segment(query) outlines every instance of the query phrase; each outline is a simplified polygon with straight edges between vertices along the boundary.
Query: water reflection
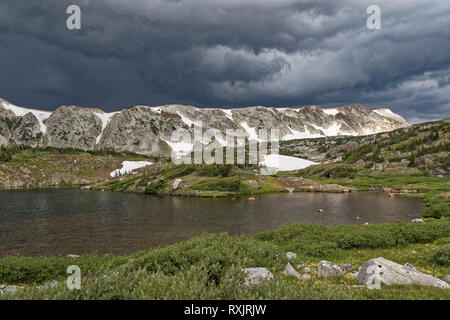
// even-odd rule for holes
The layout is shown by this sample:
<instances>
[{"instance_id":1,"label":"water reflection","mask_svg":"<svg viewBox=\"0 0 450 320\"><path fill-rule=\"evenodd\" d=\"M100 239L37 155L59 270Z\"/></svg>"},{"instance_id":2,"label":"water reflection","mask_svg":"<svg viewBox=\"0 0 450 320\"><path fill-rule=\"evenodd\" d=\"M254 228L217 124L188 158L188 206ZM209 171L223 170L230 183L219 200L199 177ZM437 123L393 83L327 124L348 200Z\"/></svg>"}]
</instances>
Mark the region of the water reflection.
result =
<instances>
[{"instance_id":1,"label":"water reflection","mask_svg":"<svg viewBox=\"0 0 450 320\"><path fill-rule=\"evenodd\" d=\"M67 254L104 253L126 254L138 250L181 241L204 232L227 232L231 234L254 233L277 228L289 223L311 223L331 225L346 224L380 223L399 220L409 220L420 217L423 207L419 199L398 196L393 199L382 193L361 193L339 194L311 193L274 194L257 197L256 201L223 199L210 199L148 196L144 195L80 190L76 189L57 189L59 190L0 191L0 255L14 254L35 255L63 255ZM323 209L323 214L317 212L318 208Z\"/></svg>"}]
</instances>

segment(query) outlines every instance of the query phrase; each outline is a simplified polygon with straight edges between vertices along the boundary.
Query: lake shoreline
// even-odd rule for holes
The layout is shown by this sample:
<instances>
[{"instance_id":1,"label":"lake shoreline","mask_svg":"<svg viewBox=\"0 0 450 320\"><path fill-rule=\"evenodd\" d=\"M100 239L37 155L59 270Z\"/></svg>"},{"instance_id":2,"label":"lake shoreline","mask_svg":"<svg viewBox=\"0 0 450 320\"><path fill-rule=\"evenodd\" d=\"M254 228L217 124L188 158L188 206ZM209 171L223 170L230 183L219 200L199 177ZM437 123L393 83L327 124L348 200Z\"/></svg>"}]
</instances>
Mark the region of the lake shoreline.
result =
<instances>
[{"instance_id":1,"label":"lake shoreline","mask_svg":"<svg viewBox=\"0 0 450 320\"><path fill-rule=\"evenodd\" d=\"M403 265L413 266L416 270L443 280L450 272L448 245L450 232L450 220L446 218L436 219L425 219L425 223L391 223L363 226L328 226L295 224L253 235L232 236L225 234L204 234L175 244L137 251L128 255L77 255L40 257L8 256L0 259L0 290L9 290L0 295L0 299L95 299L102 298L125 299L235 299L359 299L450 299L450 290L431 286L403 285L382 286L379 290L368 289L358 281L357 270L370 259L382 257ZM273 280L243 288L244 275L241 270L250 267L263 267L273 274ZM69 265L80 266L82 281L81 290L68 290L65 285L67 275L66 270ZM344 269L341 275L328 278L320 278L318 271L323 260L329 261ZM287 262L299 273L299 279L284 272ZM212 273L218 280L212 283L205 281Z\"/></svg>"}]
</instances>

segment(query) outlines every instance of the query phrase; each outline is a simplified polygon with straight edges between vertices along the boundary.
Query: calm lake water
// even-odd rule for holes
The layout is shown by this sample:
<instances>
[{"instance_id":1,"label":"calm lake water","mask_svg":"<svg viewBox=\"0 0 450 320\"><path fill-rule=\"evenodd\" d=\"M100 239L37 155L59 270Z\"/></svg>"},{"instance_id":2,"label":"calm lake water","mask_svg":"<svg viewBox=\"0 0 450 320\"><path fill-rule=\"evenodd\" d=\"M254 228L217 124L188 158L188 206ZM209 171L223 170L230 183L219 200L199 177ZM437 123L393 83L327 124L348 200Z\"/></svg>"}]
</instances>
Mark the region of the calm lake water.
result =
<instances>
[{"instance_id":1,"label":"calm lake water","mask_svg":"<svg viewBox=\"0 0 450 320\"><path fill-rule=\"evenodd\" d=\"M273 194L256 197L256 201L249 201L245 198L236 200L169 197L162 198L154 196L113 192L87 191L76 189L55 189L57 190L0 191L0 256L19 254L31 256L101 253L127 254L138 250L181 241L204 232L227 232L231 234L256 233L277 228L289 223L308 223L332 225L345 224L381 223L419 218L424 207L420 200L416 198L397 196L393 199L382 193L357 193L341 194L309 193ZM324 214L317 213L318 208L324 209Z\"/></svg>"}]
</instances>

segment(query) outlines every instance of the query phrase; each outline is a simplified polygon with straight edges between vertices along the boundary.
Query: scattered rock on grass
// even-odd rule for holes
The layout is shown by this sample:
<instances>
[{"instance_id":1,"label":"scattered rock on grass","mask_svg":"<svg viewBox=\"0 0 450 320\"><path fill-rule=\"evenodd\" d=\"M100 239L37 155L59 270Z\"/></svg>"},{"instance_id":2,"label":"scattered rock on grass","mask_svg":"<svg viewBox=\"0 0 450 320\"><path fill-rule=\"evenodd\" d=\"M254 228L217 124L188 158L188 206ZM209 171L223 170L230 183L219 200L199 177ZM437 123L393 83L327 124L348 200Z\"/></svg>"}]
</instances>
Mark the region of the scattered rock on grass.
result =
<instances>
[{"instance_id":1,"label":"scattered rock on grass","mask_svg":"<svg viewBox=\"0 0 450 320\"><path fill-rule=\"evenodd\" d=\"M287 252L286 257L289 259L293 259L297 258L297 254L293 252Z\"/></svg>"},{"instance_id":2,"label":"scattered rock on grass","mask_svg":"<svg viewBox=\"0 0 450 320\"><path fill-rule=\"evenodd\" d=\"M318 277L321 278L326 278L330 277L341 276L344 274L341 268L337 265L331 262L327 261L321 261L318 265Z\"/></svg>"},{"instance_id":3,"label":"scattered rock on grass","mask_svg":"<svg viewBox=\"0 0 450 320\"><path fill-rule=\"evenodd\" d=\"M251 268L246 268L241 270L246 273L245 281L244 285L247 286L258 284L265 280L273 280L273 275L267 268L259 267L255 267Z\"/></svg>"},{"instance_id":4,"label":"scattered rock on grass","mask_svg":"<svg viewBox=\"0 0 450 320\"><path fill-rule=\"evenodd\" d=\"M308 274L303 274L305 275L301 275L299 279L303 281L306 281L311 279L311 276Z\"/></svg>"},{"instance_id":5,"label":"scattered rock on grass","mask_svg":"<svg viewBox=\"0 0 450 320\"><path fill-rule=\"evenodd\" d=\"M13 285L0 285L0 296L6 293L15 293L17 291L18 287L19 286Z\"/></svg>"},{"instance_id":6,"label":"scattered rock on grass","mask_svg":"<svg viewBox=\"0 0 450 320\"><path fill-rule=\"evenodd\" d=\"M172 185L173 190L177 189L180 184L182 181L182 179L178 179L180 178L176 179L175 179L173 183L173 187Z\"/></svg>"},{"instance_id":7,"label":"scattered rock on grass","mask_svg":"<svg viewBox=\"0 0 450 320\"><path fill-rule=\"evenodd\" d=\"M284 270L283 269L283 274L289 276L294 276L300 279L300 275L289 262L288 262Z\"/></svg>"},{"instance_id":8,"label":"scattered rock on grass","mask_svg":"<svg viewBox=\"0 0 450 320\"><path fill-rule=\"evenodd\" d=\"M302 269L303 273L308 273L308 274L313 272L313 269L308 267L305 267Z\"/></svg>"},{"instance_id":9,"label":"scattered rock on grass","mask_svg":"<svg viewBox=\"0 0 450 320\"><path fill-rule=\"evenodd\" d=\"M43 285L40 287L38 288L40 289L44 289L53 288L57 286L58 286L59 282L55 280L50 281L52 282L48 282Z\"/></svg>"},{"instance_id":10,"label":"scattered rock on grass","mask_svg":"<svg viewBox=\"0 0 450 320\"><path fill-rule=\"evenodd\" d=\"M345 272L352 271L354 268L355 267L351 264L339 264L339 267Z\"/></svg>"}]
</instances>

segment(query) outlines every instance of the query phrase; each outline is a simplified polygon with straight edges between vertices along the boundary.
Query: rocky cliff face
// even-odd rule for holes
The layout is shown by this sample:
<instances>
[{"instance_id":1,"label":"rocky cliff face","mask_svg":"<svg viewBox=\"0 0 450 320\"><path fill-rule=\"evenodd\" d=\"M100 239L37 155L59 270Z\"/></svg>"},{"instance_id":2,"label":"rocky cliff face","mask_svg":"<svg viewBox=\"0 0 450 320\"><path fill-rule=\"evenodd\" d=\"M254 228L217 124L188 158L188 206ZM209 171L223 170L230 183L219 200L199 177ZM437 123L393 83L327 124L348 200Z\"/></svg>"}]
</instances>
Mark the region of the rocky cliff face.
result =
<instances>
[{"instance_id":1,"label":"rocky cliff face","mask_svg":"<svg viewBox=\"0 0 450 320\"><path fill-rule=\"evenodd\" d=\"M258 129L279 129L281 140L285 140L344 135L365 135L392 130L409 126L403 118L387 109L371 110L359 104L349 105L326 109L315 106L292 108L255 107L228 109L198 108L180 105L167 105L154 107L146 106L139 106L112 113L106 113L99 109L70 106L62 106L52 112L42 111L18 107L0 98L0 146L11 144L37 146L71 147L87 150L107 148L119 151L128 151L149 155L170 155L172 149L179 151L187 146L171 140L171 133L178 128L183 128L191 132L201 124L203 129L214 128L225 134L226 129L242 130L250 140L259 140Z\"/></svg>"}]
</instances>

